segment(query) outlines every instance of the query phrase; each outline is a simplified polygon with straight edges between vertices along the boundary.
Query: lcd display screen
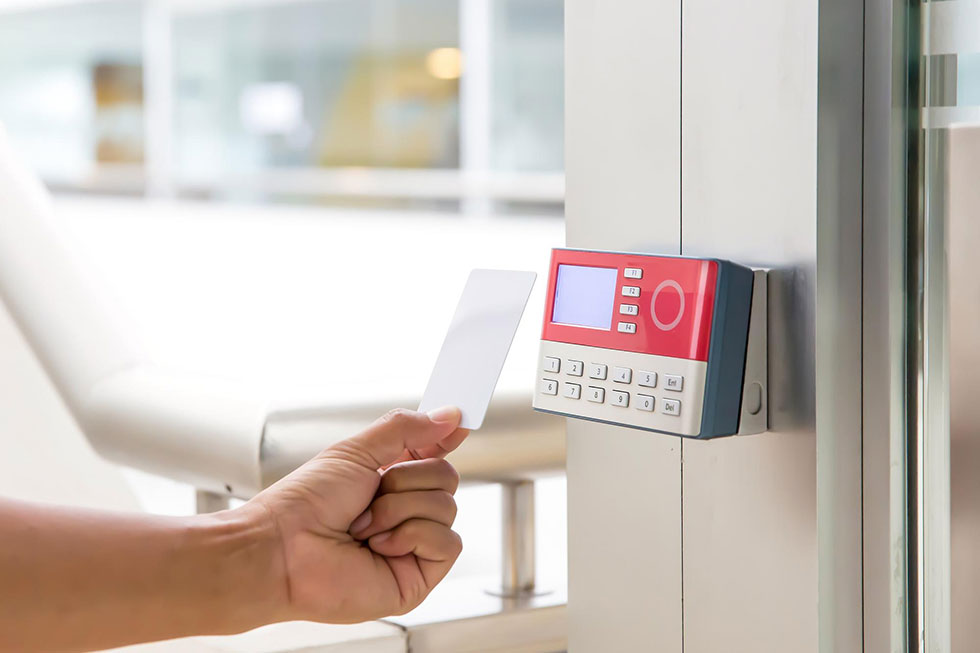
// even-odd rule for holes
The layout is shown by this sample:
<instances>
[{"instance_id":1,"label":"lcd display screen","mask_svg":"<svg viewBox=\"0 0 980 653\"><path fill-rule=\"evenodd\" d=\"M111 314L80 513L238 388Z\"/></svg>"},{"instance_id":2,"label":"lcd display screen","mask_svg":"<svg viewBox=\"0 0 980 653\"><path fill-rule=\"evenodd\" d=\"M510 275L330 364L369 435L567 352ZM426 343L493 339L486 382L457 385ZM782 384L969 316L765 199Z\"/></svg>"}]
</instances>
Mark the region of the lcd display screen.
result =
<instances>
[{"instance_id":1,"label":"lcd display screen","mask_svg":"<svg viewBox=\"0 0 980 653\"><path fill-rule=\"evenodd\" d=\"M614 306L618 272L617 268L607 268L566 265L559 265L558 269L552 322L561 324L608 330L611 326Z\"/></svg>"}]
</instances>

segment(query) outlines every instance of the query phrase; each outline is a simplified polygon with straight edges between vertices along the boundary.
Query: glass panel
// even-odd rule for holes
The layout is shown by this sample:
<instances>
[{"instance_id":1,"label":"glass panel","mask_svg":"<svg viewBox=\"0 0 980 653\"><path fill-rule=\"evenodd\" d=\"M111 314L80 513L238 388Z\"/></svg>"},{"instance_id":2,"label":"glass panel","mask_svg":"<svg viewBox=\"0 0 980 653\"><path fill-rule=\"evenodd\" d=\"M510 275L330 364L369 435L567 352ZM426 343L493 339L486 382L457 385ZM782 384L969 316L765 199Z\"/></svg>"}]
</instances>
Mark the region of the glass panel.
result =
<instances>
[{"instance_id":1,"label":"glass panel","mask_svg":"<svg viewBox=\"0 0 980 653\"><path fill-rule=\"evenodd\" d=\"M140 188L144 145L143 120L141 8L139 3L118 1L10 12L0 15L0 121L5 124L13 145L23 154L47 182L59 185L73 185L95 176L110 175L109 183L125 189Z\"/></svg>"},{"instance_id":2,"label":"glass panel","mask_svg":"<svg viewBox=\"0 0 980 653\"><path fill-rule=\"evenodd\" d=\"M213 12L191 12L178 16L174 26L176 91L175 95L176 164L183 178L208 178L220 173L293 166L431 168L455 168L459 159L459 78L461 70L456 0L334 0L330 1L235 7Z\"/></svg>"},{"instance_id":3,"label":"glass panel","mask_svg":"<svg viewBox=\"0 0 980 653\"><path fill-rule=\"evenodd\" d=\"M563 41L564 5L562 0L497 0L494 5L493 29L493 82L492 167L499 170L554 172L563 170L564 90Z\"/></svg>"},{"instance_id":4,"label":"glass panel","mask_svg":"<svg viewBox=\"0 0 980 653\"><path fill-rule=\"evenodd\" d=\"M953 0L923 4L923 88L921 178L924 243L923 348L926 356L922 371L923 404L922 483L923 562L923 636L927 650L971 651L980 649L980 624L974 616L980 605L980 571L976 552L980 542L980 441L980 416L975 407L980 365L980 349L976 335L977 302L980 291L974 262L980 242L980 74L980 1Z\"/></svg>"},{"instance_id":5,"label":"glass panel","mask_svg":"<svg viewBox=\"0 0 980 653\"><path fill-rule=\"evenodd\" d=\"M353 206L414 206L490 213L509 212L561 213L563 197L563 0L223 0L216 2L111 0L54 2L37 9L14 9L0 4L0 115L14 141L50 185L75 189L262 200L328 201Z\"/></svg>"}]
</instances>

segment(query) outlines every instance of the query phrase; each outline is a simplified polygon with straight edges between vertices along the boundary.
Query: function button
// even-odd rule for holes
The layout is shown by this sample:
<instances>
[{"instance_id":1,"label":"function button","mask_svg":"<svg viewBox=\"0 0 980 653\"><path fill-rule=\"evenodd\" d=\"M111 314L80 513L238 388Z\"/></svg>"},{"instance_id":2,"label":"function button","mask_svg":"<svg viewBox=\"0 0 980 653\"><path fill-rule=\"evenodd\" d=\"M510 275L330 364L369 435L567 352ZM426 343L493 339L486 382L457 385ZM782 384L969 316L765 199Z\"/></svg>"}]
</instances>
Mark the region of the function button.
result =
<instances>
[{"instance_id":1,"label":"function button","mask_svg":"<svg viewBox=\"0 0 980 653\"><path fill-rule=\"evenodd\" d=\"M630 396L628 392L616 390L612 390L611 393L612 396L611 401L612 405L620 407L628 407Z\"/></svg>"},{"instance_id":2,"label":"function button","mask_svg":"<svg viewBox=\"0 0 980 653\"><path fill-rule=\"evenodd\" d=\"M623 383L630 383L632 379L632 371L630 368L620 367L613 367L613 374L612 378L614 382Z\"/></svg>"},{"instance_id":3,"label":"function button","mask_svg":"<svg viewBox=\"0 0 980 653\"><path fill-rule=\"evenodd\" d=\"M636 323L626 322L618 322L618 332L632 334L636 333Z\"/></svg>"},{"instance_id":4,"label":"function button","mask_svg":"<svg viewBox=\"0 0 980 653\"><path fill-rule=\"evenodd\" d=\"M681 404L680 400L669 399L664 399L662 402L662 413L667 415L680 416Z\"/></svg>"},{"instance_id":5,"label":"function button","mask_svg":"<svg viewBox=\"0 0 980 653\"><path fill-rule=\"evenodd\" d=\"M622 315L636 316L639 312L639 306L636 304L620 304L619 309L619 313Z\"/></svg>"},{"instance_id":6,"label":"function button","mask_svg":"<svg viewBox=\"0 0 980 653\"><path fill-rule=\"evenodd\" d=\"M583 374L584 365L583 361L575 360L567 360L567 366L566 373L571 376L582 376Z\"/></svg>"},{"instance_id":7,"label":"function button","mask_svg":"<svg viewBox=\"0 0 980 653\"><path fill-rule=\"evenodd\" d=\"M640 410L650 412L654 411L655 403L655 397L650 395L638 394L636 396L636 408Z\"/></svg>"},{"instance_id":8,"label":"function button","mask_svg":"<svg viewBox=\"0 0 980 653\"><path fill-rule=\"evenodd\" d=\"M601 380L605 380L607 377L607 365L603 364L590 363L589 372L589 378Z\"/></svg>"},{"instance_id":9,"label":"function button","mask_svg":"<svg viewBox=\"0 0 980 653\"><path fill-rule=\"evenodd\" d=\"M564 383L562 392L563 396L568 398L575 399L579 399L581 395L581 385L572 383Z\"/></svg>"},{"instance_id":10,"label":"function button","mask_svg":"<svg viewBox=\"0 0 980 653\"><path fill-rule=\"evenodd\" d=\"M657 373L648 371L639 371L637 381L638 385L652 388L657 386Z\"/></svg>"},{"instance_id":11,"label":"function button","mask_svg":"<svg viewBox=\"0 0 980 653\"><path fill-rule=\"evenodd\" d=\"M631 268L627 267L624 271L624 277L631 279L642 279L643 273L642 269L638 268Z\"/></svg>"},{"instance_id":12,"label":"function button","mask_svg":"<svg viewBox=\"0 0 980 653\"><path fill-rule=\"evenodd\" d=\"M665 386L664 384L665 389L672 391L679 392L683 390L684 377L676 375L665 375L664 376Z\"/></svg>"},{"instance_id":13,"label":"function button","mask_svg":"<svg viewBox=\"0 0 980 653\"><path fill-rule=\"evenodd\" d=\"M545 356L543 360L543 364L542 369L547 372L554 373L558 373L560 370L560 358L556 357Z\"/></svg>"},{"instance_id":14,"label":"function button","mask_svg":"<svg viewBox=\"0 0 980 653\"><path fill-rule=\"evenodd\" d=\"M542 394L549 395L558 395L558 381L553 379L549 379L545 378L540 380L540 390Z\"/></svg>"},{"instance_id":15,"label":"function button","mask_svg":"<svg viewBox=\"0 0 980 653\"><path fill-rule=\"evenodd\" d=\"M622 296L629 297L640 297L640 287L636 286L622 286Z\"/></svg>"},{"instance_id":16,"label":"function button","mask_svg":"<svg viewBox=\"0 0 980 653\"><path fill-rule=\"evenodd\" d=\"M603 403L605 399L605 392L604 388L600 387L593 386L589 386L587 396L588 401L596 403Z\"/></svg>"}]
</instances>

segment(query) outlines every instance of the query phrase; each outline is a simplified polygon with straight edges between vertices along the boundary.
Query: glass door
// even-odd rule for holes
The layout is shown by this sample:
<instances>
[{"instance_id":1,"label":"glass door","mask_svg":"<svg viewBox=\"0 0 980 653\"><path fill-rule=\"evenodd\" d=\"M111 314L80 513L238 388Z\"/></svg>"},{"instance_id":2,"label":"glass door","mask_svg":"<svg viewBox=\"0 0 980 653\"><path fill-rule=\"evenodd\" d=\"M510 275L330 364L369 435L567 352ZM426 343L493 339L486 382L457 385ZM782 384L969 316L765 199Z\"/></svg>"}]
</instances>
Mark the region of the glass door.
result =
<instances>
[{"instance_id":1,"label":"glass door","mask_svg":"<svg viewBox=\"0 0 980 653\"><path fill-rule=\"evenodd\" d=\"M921 323L922 327L920 480L920 585L923 649L929 651L972 651L980 649L980 620L975 619L980 602L980 402L977 397L980 386L980 280L975 261L980 244L980 3L975 0L928 1L921 6L920 117L918 176L922 263Z\"/></svg>"}]
</instances>

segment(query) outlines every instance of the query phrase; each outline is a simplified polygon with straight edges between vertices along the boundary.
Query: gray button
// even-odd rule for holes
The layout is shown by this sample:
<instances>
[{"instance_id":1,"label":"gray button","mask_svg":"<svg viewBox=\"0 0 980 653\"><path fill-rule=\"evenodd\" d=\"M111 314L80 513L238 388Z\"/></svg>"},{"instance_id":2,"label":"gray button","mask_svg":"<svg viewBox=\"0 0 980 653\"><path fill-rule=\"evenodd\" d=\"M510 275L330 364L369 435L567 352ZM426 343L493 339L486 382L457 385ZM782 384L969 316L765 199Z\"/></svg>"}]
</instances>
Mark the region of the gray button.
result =
<instances>
[{"instance_id":1,"label":"gray button","mask_svg":"<svg viewBox=\"0 0 980 653\"><path fill-rule=\"evenodd\" d=\"M655 405L655 397L649 395L637 394L636 397L636 408L643 411L653 412Z\"/></svg>"},{"instance_id":2,"label":"gray button","mask_svg":"<svg viewBox=\"0 0 980 653\"><path fill-rule=\"evenodd\" d=\"M567 360L567 366L566 373L571 376L582 376L583 374L584 365L583 361L575 360Z\"/></svg>"},{"instance_id":3,"label":"gray button","mask_svg":"<svg viewBox=\"0 0 980 653\"><path fill-rule=\"evenodd\" d=\"M560 358L546 356L543 360L542 367L543 371L554 373L558 373L560 370Z\"/></svg>"},{"instance_id":4,"label":"gray button","mask_svg":"<svg viewBox=\"0 0 980 653\"><path fill-rule=\"evenodd\" d=\"M657 384L657 373L648 371L639 371L637 374L637 382L639 386L654 388Z\"/></svg>"},{"instance_id":5,"label":"gray button","mask_svg":"<svg viewBox=\"0 0 980 653\"><path fill-rule=\"evenodd\" d=\"M662 400L662 412L667 415L680 416L681 404L680 400L667 399Z\"/></svg>"},{"instance_id":6,"label":"gray button","mask_svg":"<svg viewBox=\"0 0 980 653\"><path fill-rule=\"evenodd\" d=\"M577 384L569 383L564 383L563 386L563 396L569 398L575 399L579 399L581 395L581 385Z\"/></svg>"},{"instance_id":7,"label":"gray button","mask_svg":"<svg viewBox=\"0 0 980 653\"><path fill-rule=\"evenodd\" d=\"M612 390L611 393L612 397L611 402L612 405L620 407L629 407L629 393L624 391Z\"/></svg>"},{"instance_id":8,"label":"gray button","mask_svg":"<svg viewBox=\"0 0 980 653\"><path fill-rule=\"evenodd\" d=\"M589 377L593 379L604 380L607 378L607 365L603 364L590 363L589 373Z\"/></svg>"},{"instance_id":9,"label":"gray button","mask_svg":"<svg viewBox=\"0 0 980 653\"><path fill-rule=\"evenodd\" d=\"M642 269L638 268L625 268L624 273L624 278L637 279L641 279L643 275Z\"/></svg>"},{"instance_id":10,"label":"gray button","mask_svg":"<svg viewBox=\"0 0 980 653\"><path fill-rule=\"evenodd\" d=\"M635 323L627 322L618 322L618 331L622 333L635 334L637 326Z\"/></svg>"},{"instance_id":11,"label":"gray button","mask_svg":"<svg viewBox=\"0 0 980 653\"><path fill-rule=\"evenodd\" d=\"M640 297L640 287L634 286L622 286L622 295L626 297Z\"/></svg>"},{"instance_id":12,"label":"gray button","mask_svg":"<svg viewBox=\"0 0 980 653\"><path fill-rule=\"evenodd\" d=\"M632 371L630 368L620 367L614 367L613 370L612 381L620 383L630 383L632 379Z\"/></svg>"},{"instance_id":13,"label":"gray button","mask_svg":"<svg viewBox=\"0 0 980 653\"><path fill-rule=\"evenodd\" d=\"M605 391L602 387L590 386L588 388L587 399L591 402L599 403L603 403L605 398Z\"/></svg>"},{"instance_id":14,"label":"gray button","mask_svg":"<svg viewBox=\"0 0 980 653\"><path fill-rule=\"evenodd\" d=\"M545 378L540 380L540 390L542 394L549 395L558 395L558 381L553 379L549 379Z\"/></svg>"},{"instance_id":15,"label":"gray button","mask_svg":"<svg viewBox=\"0 0 980 653\"><path fill-rule=\"evenodd\" d=\"M684 377L676 375L668 375L664 374L665 389L678 392L683 390Z\"/></svg>"},{"instance_id":16,"label":"gray button","mask_svg":"<svg viewBox=\"0 0 980 653\"><path fill-rule=\"evenodd\" d=\"M639 306L636 304L620 304L619 309L619 313L622 315L636 316L639 312Z\"/></svg>"}]
</instances>

